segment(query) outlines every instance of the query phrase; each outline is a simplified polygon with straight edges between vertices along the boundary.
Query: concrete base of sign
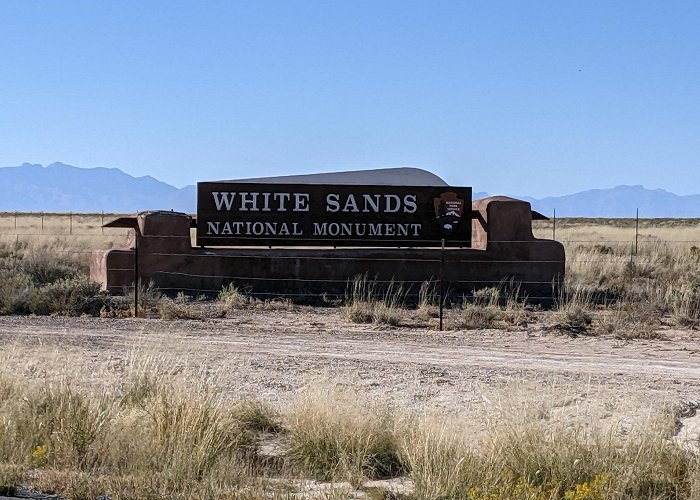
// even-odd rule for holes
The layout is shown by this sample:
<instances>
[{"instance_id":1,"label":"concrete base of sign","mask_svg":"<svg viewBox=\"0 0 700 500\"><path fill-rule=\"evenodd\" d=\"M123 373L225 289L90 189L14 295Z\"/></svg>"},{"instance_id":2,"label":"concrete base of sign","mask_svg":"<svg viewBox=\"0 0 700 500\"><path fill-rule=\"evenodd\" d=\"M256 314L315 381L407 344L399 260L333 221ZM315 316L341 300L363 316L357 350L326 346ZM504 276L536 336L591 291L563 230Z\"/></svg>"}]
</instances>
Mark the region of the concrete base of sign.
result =
<instances>
[{"instance_id":1,"label":"concrete base of sign","mask_svg":"<svg viewBox=\"0 0 700 500\"><path fill-rule=\"evenodd\" d=\"M564 248L559 242L534 238L532 232L532 211L529 203L504 197L491 197L473 202L472 248L366 248L198 248L191 245L191 218L184 214L169 212L143 212L133 220L122 219L122 227L130 226L128 248L93 252L91 259L91 278L109 292L122 293L124 289L133 286L137 258L140 283L153 282L154 286L166 292L217 293L225 284L232 283L254 295L265 296L279 296L284 295L311 298L325 294L329 297L344 295L355 276L364 274L378 283L399 282L416 294L422 281L443 279L444 285L453 297L471 294L475 290L512 282L520 286L523 293L534 299L547 299L563 280L565 264Z\"/></svg>"}]
</instances>

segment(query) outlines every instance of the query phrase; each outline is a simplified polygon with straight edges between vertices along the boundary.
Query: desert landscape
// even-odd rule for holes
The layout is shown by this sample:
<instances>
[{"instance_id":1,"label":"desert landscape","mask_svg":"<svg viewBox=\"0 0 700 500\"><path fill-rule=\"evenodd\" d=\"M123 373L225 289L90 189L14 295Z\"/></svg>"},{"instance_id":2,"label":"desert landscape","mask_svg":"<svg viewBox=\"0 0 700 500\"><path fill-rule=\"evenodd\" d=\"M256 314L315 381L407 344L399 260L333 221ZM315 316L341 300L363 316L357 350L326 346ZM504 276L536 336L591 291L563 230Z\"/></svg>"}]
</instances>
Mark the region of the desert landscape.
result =
<instances>
[{"instance_id":1,"label":"desert landscape","mask_svg":"<svg viewBox=\"0 0 700 500\"><path fill-rule=\"evenodd\" d=\"M0 218L0 301L1 373L0 482L6 492L53 493L66 498L364 498L568 498L697 498L700 494L698 388L700 381L698 327L700 323L700 223L694 219L640 220L638 234L635 219L562 219L535 223L536 236L561 240L567 251L566 289L549 309L530 302L511 285L480 290L445 308L445 331L438 331L436 292L426 283L418 306L403 304L400 290L375 295L366 276L348 284L346 299L318 307L299 305L284 297L261 300L230 284L217 297L167 296L145 284L139 295L141 317L133 319L133 290L122 297L102 295L87 278L87 258L91 249L121 247L126 237L124 229L102 229L102 214L3 214Z\"/></svg>"}]
</instances>

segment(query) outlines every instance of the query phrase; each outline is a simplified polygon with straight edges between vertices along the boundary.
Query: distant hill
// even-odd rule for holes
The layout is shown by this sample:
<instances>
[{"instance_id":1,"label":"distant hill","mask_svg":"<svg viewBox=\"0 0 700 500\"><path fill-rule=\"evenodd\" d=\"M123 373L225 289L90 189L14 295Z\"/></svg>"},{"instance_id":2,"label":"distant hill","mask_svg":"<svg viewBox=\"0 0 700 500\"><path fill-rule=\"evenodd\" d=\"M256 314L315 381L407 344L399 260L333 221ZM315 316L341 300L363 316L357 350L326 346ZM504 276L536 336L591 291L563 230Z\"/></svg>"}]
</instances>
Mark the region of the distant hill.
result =
<instances>
[{"instance_id":1,"label":"distant hill","mask_svg":"<svg viewBox=\"0 0 700 500\"><path fill-rule=\"evenodd\" d=\"M557 217L635 217L637 208L641 217L645 218L664 217L700 217L700 194L680 196L661 189L647 189L641 185L631 186L623 185L608 189L595 189L568 195L538 199L521 197L531 202L533 209L538 211L548 216L552 215L555 208Z\"/></svg>"},{"instance_id":2,"label":"distant hill","mask_svg":"<svg viewBox=\"0 0 700 500\"><path fill-rule=\"evenodd\" d=\"M173 209L179 211L196 212L196 194L194 185L179 189L150 176L134 177L115 168L80 168L59 163L55 163L45 166L26 163L17 167L0 168L0 184L3 188L0 200L0 211L98 212L103 210L113 212L130 212L153 209Z\"/></svg>"},{"instance_id":3,"label":"distant hill","mask_svg":"<svg viewBox=\"0 0 700 500\"><path fill-rule=\"evenodd\" d=\"M17 167L0 168L0 211L93 212L131 212L153 209L170 209L191 213L196 211L196 186L189 186L179 189L150 176L134 177L115 168L80 168L59 163L46 166L25 163ZM641 217L700 217L700 195L679 196L661 189L647 189L642 186L619 186L611 189L596 189L568 195L538 199L514 196L532 202L533 209L551 217L555 208L557 217L634 217L637 207ZM486 197L487 193L475 192L474 199Z\"/></svg>"}]
</instances>

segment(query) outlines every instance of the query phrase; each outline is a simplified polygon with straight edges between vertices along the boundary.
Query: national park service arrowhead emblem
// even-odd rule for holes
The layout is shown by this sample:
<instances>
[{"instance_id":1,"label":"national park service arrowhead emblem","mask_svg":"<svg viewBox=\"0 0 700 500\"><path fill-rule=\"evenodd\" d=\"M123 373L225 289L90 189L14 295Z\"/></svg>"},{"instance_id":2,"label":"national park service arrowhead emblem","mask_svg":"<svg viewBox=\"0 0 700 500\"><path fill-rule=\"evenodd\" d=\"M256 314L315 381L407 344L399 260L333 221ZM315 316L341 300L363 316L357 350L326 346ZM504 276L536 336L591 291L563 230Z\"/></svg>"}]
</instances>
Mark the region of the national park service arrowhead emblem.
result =
<instances>
[{"instance_id":1,"label":"national park service arrowhead emblem","mask_svg":"<svg viewBox=\"0 0 700 500\"><path fill-rule=\"evenodd\" d=\"M446 235L452 234L461 219L464 206L464 200L459 198L456 192L444 192L438 197L434 198L434 205L436 217L438 223Z\"/></svg>"}]
</instances>

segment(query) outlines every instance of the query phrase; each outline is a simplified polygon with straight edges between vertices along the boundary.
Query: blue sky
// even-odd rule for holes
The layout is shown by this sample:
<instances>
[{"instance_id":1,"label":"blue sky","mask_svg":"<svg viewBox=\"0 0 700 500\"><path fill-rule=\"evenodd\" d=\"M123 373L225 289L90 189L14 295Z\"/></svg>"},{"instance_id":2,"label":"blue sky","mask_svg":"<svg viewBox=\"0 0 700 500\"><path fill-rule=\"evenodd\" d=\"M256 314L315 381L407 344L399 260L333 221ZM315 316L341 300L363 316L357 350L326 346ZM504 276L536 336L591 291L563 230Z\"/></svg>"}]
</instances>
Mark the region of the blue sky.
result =
<instances>
[{"instance_id":1,"label":"blue sky","mask_svg":"<svg viewBox=\"0 0 700 500\"><path fill-rule=\"evenodd\" d=\"M82 167L117 167L133 175L151 175L178 186L206 180L409 165L430 169L454 185L472 185L476 191L544 196L623 184L641 184L682 194L700 193L700 2L518 1L509 2L427 1L113 1L3 0L0 5L0 166L60 161Z\"/></svg>"}]
</instances>

